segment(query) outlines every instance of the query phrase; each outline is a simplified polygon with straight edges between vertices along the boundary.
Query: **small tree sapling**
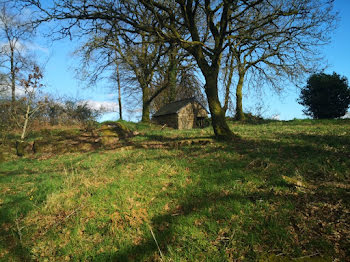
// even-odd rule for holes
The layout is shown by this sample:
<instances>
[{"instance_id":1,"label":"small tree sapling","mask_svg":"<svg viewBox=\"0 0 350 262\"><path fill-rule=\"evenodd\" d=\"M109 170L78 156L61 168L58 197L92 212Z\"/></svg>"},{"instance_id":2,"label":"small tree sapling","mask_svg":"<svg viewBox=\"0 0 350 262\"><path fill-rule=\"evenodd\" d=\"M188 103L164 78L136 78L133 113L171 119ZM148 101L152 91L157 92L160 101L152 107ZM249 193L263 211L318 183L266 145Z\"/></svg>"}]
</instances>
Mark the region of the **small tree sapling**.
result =
<instances>
[{"instance_id":1,"label":"small tree sapling","mask_svg":"<svg viewBox=\"0 0 350 262\"><path fill-rule=\"evenodd\" d=\"M29 74L27 80L23 79L21 80L21 84L24 89L25 94L26 96L25 98L27 102L26 105L26 111L24 119L24 122L22 130L21 139L23 141L26 135L29 120L34 114L37 111L43 106L42 102L38 104L38 105L34 107L34 100L38 89L43 87L44 86L40 82L43 77L43 75L39 67L35 65L34 64L33 72Z\"/></svg>"}]
</instances>

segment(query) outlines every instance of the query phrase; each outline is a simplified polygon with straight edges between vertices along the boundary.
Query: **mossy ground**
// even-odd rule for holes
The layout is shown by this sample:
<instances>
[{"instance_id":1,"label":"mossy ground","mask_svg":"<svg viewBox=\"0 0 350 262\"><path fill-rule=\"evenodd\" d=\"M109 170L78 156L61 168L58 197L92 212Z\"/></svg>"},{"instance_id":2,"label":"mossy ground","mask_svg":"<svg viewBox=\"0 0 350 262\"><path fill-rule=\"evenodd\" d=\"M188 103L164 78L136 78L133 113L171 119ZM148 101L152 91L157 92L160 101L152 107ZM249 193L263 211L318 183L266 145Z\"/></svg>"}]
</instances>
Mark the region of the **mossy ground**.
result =
<instances>
[{"instance_id":1,"label":"mossy ground","mask_svg":"<svg viewBox=\"0 0 350 262\"><path fill-rule=\"evenodd\" d=\"M102 150L53 156L48 159L18 158L0 164L0 261L24 261L28 260L49 261L284 261L333 261L337 259L344 261L350 257L349 209L350 149L350 122L346 120L323 121L299 120L288 122L230 123L230 127L241 139L230 142L214 142L211 128L195 130L178 131L145 124L124 123L129 129L141 133L127 141L131 146L110 150ZM211 143L191 143L198 140ZM163 256L156 246L156 239Z\"/></svg>"}]
</instances>

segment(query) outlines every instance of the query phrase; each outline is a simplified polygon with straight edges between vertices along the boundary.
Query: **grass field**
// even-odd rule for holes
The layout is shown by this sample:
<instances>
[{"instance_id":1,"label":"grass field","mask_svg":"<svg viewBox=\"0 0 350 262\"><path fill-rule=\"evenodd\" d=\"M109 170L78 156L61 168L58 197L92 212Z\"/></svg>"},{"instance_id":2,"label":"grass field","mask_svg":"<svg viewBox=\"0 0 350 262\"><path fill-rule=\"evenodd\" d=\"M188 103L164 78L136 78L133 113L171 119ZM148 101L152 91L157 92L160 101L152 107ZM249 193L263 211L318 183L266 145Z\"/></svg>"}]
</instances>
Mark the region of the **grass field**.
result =
<instances>
[{"instance_id":1,"label":"grass field","mask_svg":"<svg viewBox=\"0 0 350 262\"><path fill-rule=\"evenodd\" d=\"M321 121L296 120L288 122L230 123L232 130L241 137L238 141L217 142L212 139L212 129L182 131L153 129L146 125L124 123L134 130L138 130L140 134L129 141L127 147L83 153L73 153L53 156L49 158L40 156L14 159L0 164L0 261L229 261L350 261L350 120Z\"/></svg>"}]
</instances>

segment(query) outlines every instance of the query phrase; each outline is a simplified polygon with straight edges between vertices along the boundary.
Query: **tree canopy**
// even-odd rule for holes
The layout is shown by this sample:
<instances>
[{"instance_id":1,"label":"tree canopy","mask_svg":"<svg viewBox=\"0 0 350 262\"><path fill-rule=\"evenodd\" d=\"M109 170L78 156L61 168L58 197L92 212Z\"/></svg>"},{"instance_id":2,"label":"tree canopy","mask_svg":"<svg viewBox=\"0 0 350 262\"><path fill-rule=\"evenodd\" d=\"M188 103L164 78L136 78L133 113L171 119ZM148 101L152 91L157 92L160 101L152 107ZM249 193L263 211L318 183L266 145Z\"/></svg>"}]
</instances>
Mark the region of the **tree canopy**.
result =
<instances>
[{"instance_id":1,"label":"tree canopy","mask_svg":"<svg viewBox=\"0 0 350 262\"><path fill-rule=\"evenodd\" d=\"M313 74L308 80L306 86L301 89L301 93L298 102L307 108L303 112L307 115L317 119L337 118L345 115L350 104L350 90L347 78L339 75L335 73L331 74L319 73L317 74Z\"/></svg>"},{"instance_id":2,"label":"tree canopy","mask_svg":"<svg viewBox=\"0 0 350 262\"><path fill-rule=\"evenodd\" d=\"M261 61L278 73L281 69L288 73L297 67L289 66L295 63L295 56L299 61L310 59L301 51L310 50L315 47L309 44L321 41L335 19L332 10L332 0L272 0L268 1L258 0L164 0L122 0L116 1L108 0L104 1L80 0L75 1L67 0L54 1L21 0L26 3L37 8L38 12L38 22L57 21L61 23L57 30L63 35L71 35L72 29L77 28L82 35L103 30L107 37L118 35L131 39L134 43L143 40L133 35L146 35L159 43L172 44L184 50L193 57L205 80L204 90L206 94L215 134L218 138L232 137L232 133L225 121L226 105L222 106L219 96L218 79L224 63L223 56L230 52L243 59L243 68L255 68L262 74L268 74L268 69L257 66ZM143 17L152 17L149 23ZM298 75L297 71L293 71L291 75Z\"/></svg>"}]
</instances>

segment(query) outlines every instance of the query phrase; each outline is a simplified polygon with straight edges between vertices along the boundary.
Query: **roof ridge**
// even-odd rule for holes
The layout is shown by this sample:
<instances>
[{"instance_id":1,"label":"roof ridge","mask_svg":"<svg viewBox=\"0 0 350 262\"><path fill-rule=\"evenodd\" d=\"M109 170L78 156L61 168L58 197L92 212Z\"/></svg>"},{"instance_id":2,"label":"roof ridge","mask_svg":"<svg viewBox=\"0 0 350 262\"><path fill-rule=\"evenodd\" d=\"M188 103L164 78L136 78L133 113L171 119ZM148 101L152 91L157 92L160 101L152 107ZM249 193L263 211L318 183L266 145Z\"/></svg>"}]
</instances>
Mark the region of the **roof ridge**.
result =
<instances>
[{"instance_id":1,"label":"roof ridge","mask_svg":"<svg viewBox=\"0 0 350 262\"><path fill-rule=\"evenodd\" d=\"M179 112L179 110L185 106L190 102L196 102L199 104L207 111L203 105L199 102L197 100L195 97L190 97L192 98L187 98L180 100L175 101L164 105L152 116L158 116L170 114L174 114Z\"/></svg>"}]
</instances>

